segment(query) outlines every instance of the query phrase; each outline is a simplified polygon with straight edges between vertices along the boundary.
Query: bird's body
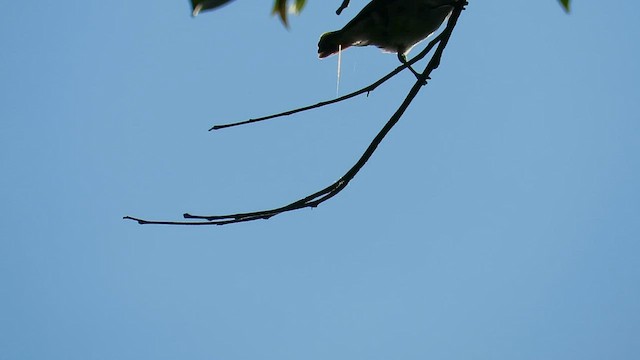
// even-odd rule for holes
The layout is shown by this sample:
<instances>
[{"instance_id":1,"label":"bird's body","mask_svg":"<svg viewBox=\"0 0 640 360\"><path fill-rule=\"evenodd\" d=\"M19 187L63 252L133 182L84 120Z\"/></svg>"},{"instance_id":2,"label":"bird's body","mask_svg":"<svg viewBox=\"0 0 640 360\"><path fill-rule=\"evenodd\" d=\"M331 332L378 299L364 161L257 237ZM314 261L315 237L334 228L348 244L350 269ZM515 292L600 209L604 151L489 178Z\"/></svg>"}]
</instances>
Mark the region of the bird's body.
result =
<instances>
[{"instance_id":1,"label":"bird's body","mask_svg":"<svg viewBox=\"0 0 640 360\"><path fill-rule=\"evenodd\" d=\"M368 5L340 30L323 34L320 39L318 46L318 52L320 59L338 52L340 48L345 49L351 46L359 46L374 45L387 52L396 53L400 56L404 56L411 48L437 30L453 10L453 0L372 0Z\"/></svg>"}]
</instances>

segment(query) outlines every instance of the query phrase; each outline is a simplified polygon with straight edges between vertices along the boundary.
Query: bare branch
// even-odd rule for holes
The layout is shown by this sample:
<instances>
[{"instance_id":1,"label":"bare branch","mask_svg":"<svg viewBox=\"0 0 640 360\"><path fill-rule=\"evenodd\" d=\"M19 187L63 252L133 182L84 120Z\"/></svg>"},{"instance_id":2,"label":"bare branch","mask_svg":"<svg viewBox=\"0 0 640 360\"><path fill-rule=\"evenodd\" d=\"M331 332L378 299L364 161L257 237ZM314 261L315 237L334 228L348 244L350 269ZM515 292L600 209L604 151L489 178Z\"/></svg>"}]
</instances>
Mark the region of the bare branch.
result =
<instances>
[{"instance_id":1,"label":"bare branch","mask_svg":"<svg viewBox=\"0 0 640 360\"><path fill-rule=\"evenodd\" d=\"M340 6L336 11L336 14L339 15L340 15L342 11L348 7L350 0L343 0L342 4Z\"/></svg>"},{"instance_id":2,"label":"bare branch","mask_svg":"<svg viewBox=\"0 0 640 360\"><path fill-rule=\"evenodd\" d=\"M410 67L411 65L424 58L442 38L443 33L440 33L433 39L429 43L420 53L410 60L406 62L373 83L353 92L331 100L322 101L315 104L302 107L262 117L231 123L213 126L209 131L249 124L277 118L287 116L341 102L360 95L369 93L405 69Z\"/></svg>"},{"instance_id":3,"label":"bare branch","mask_svg":"<svg viewBox=\"0 0 640 360\"><path fill-rule=\"evenodd\" d=\"M140 224L190 225L222 225L270 218L282 213L309 207L316 207L342 191L366 163L389 132L401 118L408 107L417 95L432 71L439 66L444 49L448 42L466 2L462 0L457 2L446 27L442 32L438 46L424 71L416 81L399 107L369 145L357 162L338 181L315 193L279 208L261 211L223 215L214 215L208 216L184 214L185 219L197 219L206 221L153 221L127 216L123 218L136 221Z\"/></svg>"}]
</instances>

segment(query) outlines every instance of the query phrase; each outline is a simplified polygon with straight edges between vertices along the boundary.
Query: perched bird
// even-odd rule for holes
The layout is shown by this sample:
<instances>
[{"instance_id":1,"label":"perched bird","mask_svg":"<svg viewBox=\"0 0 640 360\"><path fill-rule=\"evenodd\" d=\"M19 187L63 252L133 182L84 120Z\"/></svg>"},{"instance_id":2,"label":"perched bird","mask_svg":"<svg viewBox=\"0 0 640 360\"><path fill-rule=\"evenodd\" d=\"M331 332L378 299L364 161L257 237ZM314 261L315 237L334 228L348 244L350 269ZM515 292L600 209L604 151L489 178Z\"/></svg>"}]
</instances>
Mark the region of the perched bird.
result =
<instances>
[{"instance_id":1,"label":"perched bird","mask_svg":"<svg viewBox=\"0 0 640 360\"><path fill-rule=\"evenodd\" d=\"M324 58L352 46L361 46L374 45L386 52L397 53L400 62L406 63L406 54L418 43L436 31L451 13L454 7L455 0L372 0L348 23L340 30L326 33L321 36L318 45L318 53L320 58Z\"/></svg>"}]
</instances>

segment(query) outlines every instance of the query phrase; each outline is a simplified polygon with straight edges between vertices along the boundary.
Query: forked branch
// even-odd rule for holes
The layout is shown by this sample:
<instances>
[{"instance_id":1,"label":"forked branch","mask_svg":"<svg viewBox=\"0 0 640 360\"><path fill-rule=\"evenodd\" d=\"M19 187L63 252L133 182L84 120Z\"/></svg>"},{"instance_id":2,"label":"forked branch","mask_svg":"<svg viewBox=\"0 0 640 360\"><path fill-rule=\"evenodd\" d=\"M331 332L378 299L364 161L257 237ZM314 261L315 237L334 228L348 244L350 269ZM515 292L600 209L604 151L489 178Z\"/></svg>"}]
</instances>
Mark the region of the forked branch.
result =
<instances>
[{"instance_id":1,"label":"forked branch","mask_svg":"<svg viewBox=\"0 0 640 360\"><path fill-rule=\"evenodd\" d=\"M259 122L277 118L287 116L341 102L363 94L368 94L384 83L392 78L402 71L425 57L442 38L444 33L440 33L433 39L429 43L420 53L408 61L373 83L358 90L334 99L319 102L315 104L261 117L226 124L216 125L210 128L209 131L216 130Z\"/></svg>"},{"instance_id":2,"label":"forked branch","mask_svg":"<svg viewBox=\"0 0 640 360\"><path fill-rule=\"evenodd\" d=\"M136 221L140 224L189 225L222 225L270 218L282 213L309 207L316 207L336 195L344 189L366 163L389 132L401 118L408 107L417 95L432 71L438 67L444 50L447 45L453 30L467 1L458 1L443 32L436 38L438 45L424 71L416 81L401 104L388 121L372 141L354 166L345 173L339 180L323 189L303 198L281 207L267 210L253 212L224 215L194 215L186 213L182 216L186 219L195 221L164 221L146 220L128 216L123 218Z\"/></svg>"}]
</instances>

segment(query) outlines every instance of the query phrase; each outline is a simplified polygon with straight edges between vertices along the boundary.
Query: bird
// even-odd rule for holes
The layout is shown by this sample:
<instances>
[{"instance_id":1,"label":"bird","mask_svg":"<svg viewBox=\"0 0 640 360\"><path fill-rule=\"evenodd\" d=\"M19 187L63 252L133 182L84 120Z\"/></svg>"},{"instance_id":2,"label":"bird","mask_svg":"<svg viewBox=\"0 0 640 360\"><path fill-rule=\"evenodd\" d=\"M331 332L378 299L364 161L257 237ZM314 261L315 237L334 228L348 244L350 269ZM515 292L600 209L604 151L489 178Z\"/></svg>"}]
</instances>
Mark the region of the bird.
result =
<instances>
[{"instance_id":1,"label":"bird","mask_svg":"<svg viewBox=\"0 0 640 360\"><path fill-rule=\"evenodd\" d=\"M402 63L406 64L406 54L418 43L428 37L439 28L452 12L456 0L372 0L350 21L340 30L325 33L321 35L318 45L318 58L324 58L332 55L351 46L361 46L374 45L386 52L397 54L398 58ZM409 67L412 72L417 73Z\"/></svg>"}]
</instances>

